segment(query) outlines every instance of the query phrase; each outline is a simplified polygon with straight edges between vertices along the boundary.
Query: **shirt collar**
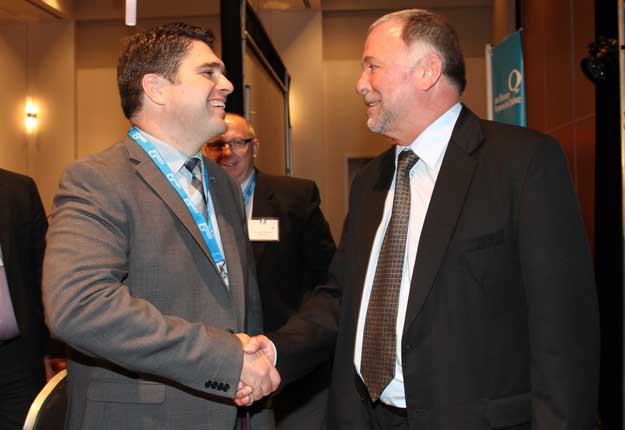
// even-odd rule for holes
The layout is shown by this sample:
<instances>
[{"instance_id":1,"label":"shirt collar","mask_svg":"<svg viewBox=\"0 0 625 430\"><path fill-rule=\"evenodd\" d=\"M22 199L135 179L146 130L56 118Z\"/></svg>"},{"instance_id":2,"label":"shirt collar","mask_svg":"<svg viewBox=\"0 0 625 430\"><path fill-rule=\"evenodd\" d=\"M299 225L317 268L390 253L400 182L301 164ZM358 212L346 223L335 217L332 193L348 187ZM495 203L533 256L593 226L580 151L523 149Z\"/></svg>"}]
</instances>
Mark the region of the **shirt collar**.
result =
<instances>
[{"instance_id":1,"label":"shirt collar","mask_svg":"<svg viewBox=\"0 0 625 430\"><path fill-rule=\"evenodd\" d=\"M245 192L245 191L247 187L250 182L256 175L255 169L254 168L246 180L242 183L240 185L242 191Z\"/></svg>"},{"instance_id":2,"label":"shirt collar","mask_svg":"<svg viewBox=\"0 0 625 430\"><path fill-rule=\"evenodd\" d=\"M412 149L415 154L431 169L436 169L440 164L450 139L456 123L462 109L461 103L457 103L426 128L408 147L397 145L395 156L396 161L400 152L407 148Z\"/></svg>"},{"instance_id":3,"label":"shirt collar","mask_svg":"<svg viewBox=\"0 0 625 430\"><path fill-rule=\"evenodd\" d=\"M191 157L187 157L187 155L179 151L169 144L153 136L141 129L141 131L150 141L158 151L165 161L172 172L179 172L189 158L197 158L201 161L200 165L203 172L204 166L202 160L201 151Z\"/></svg>"}]
</instances>

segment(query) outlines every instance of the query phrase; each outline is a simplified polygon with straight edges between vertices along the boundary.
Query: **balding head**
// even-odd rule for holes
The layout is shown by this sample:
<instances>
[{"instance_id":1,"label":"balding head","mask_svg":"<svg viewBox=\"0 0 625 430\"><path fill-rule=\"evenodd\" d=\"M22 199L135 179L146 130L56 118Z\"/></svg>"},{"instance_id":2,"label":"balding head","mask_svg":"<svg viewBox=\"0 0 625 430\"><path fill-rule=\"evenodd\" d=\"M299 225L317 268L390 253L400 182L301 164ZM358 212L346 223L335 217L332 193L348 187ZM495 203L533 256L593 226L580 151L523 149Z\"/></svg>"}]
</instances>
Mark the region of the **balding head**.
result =
<instances>
[{"instance_id":1,"label":"balding head","mask_svg":"<svg viewBox=\"0 0 625 430\"><path fill-rule=\"evenodd\" d=\"M243 183L250 175L254 169L254 162L257 152L259 143L252 125L247 122L245 118L237 114L227 113L225 117L227 128L226 132L208 143L205 147L205 155L216 162L222 167L234 178L240 183Z\"/></svg>"},{"instance_id":2,"label":"balding head","mask_svg":"<svg viewBox=\"0 0 625 430\"><path fill-rule=\"evenodd\" d=\"M443 74L457 89L460 94L464 91L466 84L466 76L464 59L458 36L454 28L441 16L423 9L408 9L387 14L375 21L369 28L368 34L381 25L396 22L401 26L401 37L406 45L410 47L417 43L426 44L440 54L443 60Z\"/></svg>"}]
</instances>

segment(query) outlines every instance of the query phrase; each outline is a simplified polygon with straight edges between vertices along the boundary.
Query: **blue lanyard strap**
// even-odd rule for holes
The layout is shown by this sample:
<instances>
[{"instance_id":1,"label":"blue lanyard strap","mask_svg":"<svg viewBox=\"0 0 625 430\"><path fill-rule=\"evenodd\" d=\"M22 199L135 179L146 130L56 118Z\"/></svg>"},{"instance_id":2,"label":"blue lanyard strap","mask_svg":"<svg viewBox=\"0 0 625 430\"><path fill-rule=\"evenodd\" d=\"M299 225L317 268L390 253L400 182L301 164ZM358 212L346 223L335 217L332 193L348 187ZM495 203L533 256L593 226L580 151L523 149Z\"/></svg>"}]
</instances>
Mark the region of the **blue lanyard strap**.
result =
<instances>
[{"instance_id":1,"label":"blue lanyard strap","mask_svg":"<svg viewBox=\"0 0 625 430\"><path fill-rule=\"evenodd\" d=\"M253 193L255 188L256 178L256 174L255 170L251 173L251 177L244 191L243 196L245 206L247 207L249 201Z\"/></svg>"},{"instance_id":2,"label":"blue lanyard strap","mask_svg":"<svg viewBox=\"0 0 625 430\"><path fill-rule=\"evenodd\" d=\"M217 242L213 226L210 215L211 211L211 200L209 195L207 195L207 221L204 217L196 208L189 197L186 191L180 184L175 175L159 152L149 140L142 134L140 130L133 126L128 132L128 136L141 146L154 162L178 194L191 214L205 242L209 249L214 262L219 266L225 260ZM208 186L208 177L205 169L203 169L204 183Z\"/></svg>"}]
</instances>

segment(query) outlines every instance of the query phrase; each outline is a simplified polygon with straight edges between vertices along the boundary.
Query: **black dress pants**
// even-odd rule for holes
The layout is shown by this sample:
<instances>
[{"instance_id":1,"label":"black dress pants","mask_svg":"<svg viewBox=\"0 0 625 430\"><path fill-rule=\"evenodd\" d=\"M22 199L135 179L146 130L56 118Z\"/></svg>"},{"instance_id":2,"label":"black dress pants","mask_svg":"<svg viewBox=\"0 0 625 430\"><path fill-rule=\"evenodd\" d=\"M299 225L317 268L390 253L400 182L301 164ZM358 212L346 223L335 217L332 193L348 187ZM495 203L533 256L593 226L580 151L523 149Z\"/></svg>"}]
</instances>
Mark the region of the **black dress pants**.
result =
<instances>
[{"instance_id":1,"label":"black dress pants","mask_svg":"<svg viewBox=\"0 0 625 430\"><path fill-rule=\"evenodd\" d=\"M45 383L45 372L42 358L34 357L27 357L25 353L29 349L24 347L26 340L20 337L7 341L0 341L0 430L21 430L28 410L32 402Z\"/></svg>"}]
</instances>

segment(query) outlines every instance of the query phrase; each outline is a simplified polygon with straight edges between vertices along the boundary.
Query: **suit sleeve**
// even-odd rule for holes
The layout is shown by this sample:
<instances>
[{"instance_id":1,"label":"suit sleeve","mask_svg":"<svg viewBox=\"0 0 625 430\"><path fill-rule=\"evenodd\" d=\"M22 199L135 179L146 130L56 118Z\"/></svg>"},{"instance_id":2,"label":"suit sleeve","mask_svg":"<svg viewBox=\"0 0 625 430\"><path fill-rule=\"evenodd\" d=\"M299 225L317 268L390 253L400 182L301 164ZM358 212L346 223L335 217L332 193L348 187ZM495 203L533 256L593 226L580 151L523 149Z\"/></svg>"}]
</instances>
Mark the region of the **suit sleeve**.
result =
<instances>
[{"instance_id":1,"label":"suit sleeve","mask_svg":"<svg viewBox=\"0 0 625 430\"><path fill-rule=\"evenodd\" d=\"M343 248L346 234L347 224L346 220L341 240L341 244L333 256L325 283L317 286L312 293L303 303L296 313L277 331L266 335L274 342L278 352L278 360L276 366L281 375L283 385L290 383L306 375L318 366L332 358L335 347L338 328L342 294Z\"/></svg>"},{"instance_id":2,"label":"suit sleeve","mask_svg":"<svg viewBox=\"0 0 625 430\"><path fill-rule=\"evenodd\" d=\"M285 325L276 331L267 335L274 343L278 351L278 358L277 367L283 379L283 384L287 384L302 377L324 362L332 358L336 345L343 294L345 286L345 250L350 240L350 217L348 213L344 223L340 244L333 256L329 269L326 282L316 287L311 295Z\"/></svg>"},{"instance_id":3,"label":"suit sleeve","mask_svg":"<svg viewBox=\"0 0 625 430\"><path fill-rule=\"evenodd\" d=\"M557 142L551 140L539 146L529 166L520 197L518 233L520 260L527 300L530 341L533 422L532 430L590 429L595 427L598 387L599 347L597 299L591 260L576 198L563 154Z\"/></svg>"},{"instance_id":4,"label":"suit sleeve","mask_svg":"<svg viewBox=\"0 0 625 430\"><path fill-rule=\"evenodd\" d=\"M33 294L37 297L41 297L42 269L46 242L45 238L48 227L48 222L38 190L33 180L29 178L30 194L30 200L32 231L31 258L33 274ZM46 328L43 332L42 342L48 354L62 355L64 352L64 345L60 342L54 339L49 339L49 334ZM40 303L39 310L43 316L43 311Z\"/></svg>"},{"instance_id":5,"label":"suit sleeve","mask_svg":"<svg viewBox=\"0 0 625 430\"><path fill-rule=\"evenodd\" d=\"M86 354L107 360L134 372L155 375L203 391L220 396L234 396L241 372L243 359L240 342L234 335L198 322L190 322L171 315L164 315L148 301L132 296L126 283L129 275L129 255L133 252L131 248L132 234L124 202L113 183L109 179L105 168L95 163L78 162L68 168L61 181L60 187L55 199L44 264L43 295L47 321L52 333L72 347ZM207 380L222 381L230 388L223 390L204 385Z\"/></svg>"},{"instance_id":6,"label":"suit sleeve","mask_svg":"<svg viewBox=\"0 0 625 430\"><path fill-rule=\"evenodd\" d=\"M305 220L302 230L302 236L299 242L299 248L300 258L307 273L304 281L305 285L302 285L303 294L309 294L317 285L326 284L328 281L328 269L336 248L329 226L320 208L320 198L319 191L315 183L311 183L307 193L306 200Z\"/></svg>"},{"instance_id":7,"label":"suit sleeve","mask_svg":"<svg viewBox=\"0 0 625 430\"><path fill-rule=\"evenodd\" d=\"M276 366L281 375L283 384L288 384L304 376L331 358L334 350L339 321L340 291L339 285L331 279L328 283L317 287L313 293L302 305L298 310L279 330L266 334L275 344L278 354L278 360Z\"/></svg>"},{"instance_id":8,"label":"suit sleeve","mask_svg":"<svg viewBox=\"0 0 625 430\"><path fill-rule=\"evenodd\" d=\"M31 251L32 249L32 256L34 276L37 291L40 295L41 288L42 266L45 248L45 237L48 226L47 220L41 200L35 184L31 181L31 188L30 192L32 216L32 234L33 241Z\"/></svg>"}]
</instances>

